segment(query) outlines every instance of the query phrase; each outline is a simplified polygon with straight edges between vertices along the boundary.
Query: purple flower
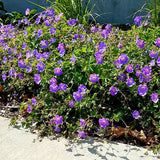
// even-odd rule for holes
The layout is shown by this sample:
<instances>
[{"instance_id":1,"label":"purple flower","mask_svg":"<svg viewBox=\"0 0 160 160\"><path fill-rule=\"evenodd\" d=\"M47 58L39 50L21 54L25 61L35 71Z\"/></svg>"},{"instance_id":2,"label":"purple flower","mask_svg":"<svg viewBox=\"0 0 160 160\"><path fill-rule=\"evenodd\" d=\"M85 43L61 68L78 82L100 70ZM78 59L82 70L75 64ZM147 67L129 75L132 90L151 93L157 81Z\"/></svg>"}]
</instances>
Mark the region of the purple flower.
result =
<instances>
[{"instance_id":1,"label":"purple flower","mask_svg":"<svg viewBox=\"0 0 160 160\"><path fill-rule=\"evenodd\" d=\"M50 88L50 92L55 93L59 90L59 86L58 85L53 83L52 85L51 83L49 90Z\"/></svg>"},{"instance_id":2,"label":"purple flower","mask_svg":"<svg viewBox=\"0 0 160 160\"><path fill-rule=\"evenodd\" d=\"M32 67L33 66L29 65L27 66L26 67L26 72L28 73L32 72Z\"/></svg>"},{"instance_id":3,"label":"purple flower","mask_svg":"<svg viewBox=\"0 0 160 160\"><path fill-rule=\"evenodd\" d=\"M103 62L103 56L102 52L98 52L100 51L96 52L94 56L95 56L96 60L97 65L98 64L102 64Z\"/></svg>"},{"instance_id":4,"label":"purple flower","mask_svg":"<svg viewBox=\"0 0 160 160\"><path fill-rule=\"evenodd\" d=\"M78 137L82 139L85 139L87 137L87 133L84 131L78 131Z\"/></svg>"},{"instance_id":5,"label":"purple flower","mask_svg":"<svg viewBox=\"0 0 160 160\"><path fill-rule=\"evenodd\" d=\"M6 73L2 74L2 80L5 82L7 78L6 74L4 74Z\"/></svg>"},{"instance_id":6,"label":"purple flower","mask_svg":"<svg viewBox=\"0 0 160 160\"><path fill-rule=\"evenodd\" d=\"M79 92L83 94L85 94L85 93L87 89L87 87L85 85L81 84L80 86L79 84L78 91Z\"/></svg>"},{"instance_id":7,"label":"purple flower","mask_svg":"<svg viewBox=\"0 0 160 160\"><path fill-rule=\"evenodd\" d=\"M109 30L103 29L101 33L101 36L106 39L107 37L108 39L108 37L110 33L110 32L107 31Z\"/></svg>"},{"instance_id":8,"label":"purple flower","mask_svg":"<svg viewBox=\"0 0 160 160\"><path fill-rule=\"evenodd\" d=\"M49 20L45 20L44 23L48 28L51 24Z\"/></svg>"},{"instance_id":9,"label":"purple flower","mask_svg":"<svg viewBox=\"0 0 160 160\"><path fill-rule=\"evenodd\" d=\"M29 105L27 107L27 113L31 113L32 111L32 107L33 106Z\"/></svg>"},{"instance_id":10,"label":"purple flower","mask_svg":"<svg viewBox=\"0 0 160 160\"><path fill-rule=\"evenodd\" d=\"M71 26L75 26L77 24L77 20L75 19L69 19L67 22L68 25Z\"/></svg>"},{"instance_id":11,"label":"purple flower","mask_svg":"<svg viewBox=\"0 0 160 160\"><path fill-rule=\"evenodd\" d=\"M53 35L56 33L56 29L52 27L51 29L50 27L50 34Z\"/></svg>"},{"instance_id":12,"label":"purple flower","mask_svg":"<svg viewBox=\"0 0 160 160\"><path fill-rule=\"evenodd\" d=\"M43 72L45 68L45 64L43 62L39 62L37 65L37 68L38 72Z\"/></svg>"},{"instance_id":13,"label":"purple flower","mask_svg":"<svg viewBox=\"0 0 160 160\"><path fill-rule=\"evenodd\" d=\"M25 29L23 32L24 36L27 36L28 33Z\"/></svg>"},{"instance_id":14,"label":"purple flower","mask_svg":"<svg viewBox=\"0 0 160 160\"><path fill-rule=\"evenodd\" d=\"M42 40L40 43L42 49L44 49L48 47L48 41L46 40Z\"/></svg>"},{"instance_id":15,"label":"purple flower","mask_svg":"<svg viewBox=\"0 0 160 160\"><path fill-rule=\"evenodd\" d=\"M44 12L48 15L46 16L53 17L55 16L55 11L52 9L48 9Z\"/></svg>"},{"instance_id":16,"label":"purple flower","mask_svg":"<svg viewBox=\"0 0 160 160\"><path fill-rule=\"evenodd\" d=\"M63 13L59 13L61 14L55 16L55 21L56 23L61 20L61 18L63 15Z\"/></svg>"},{"instance_id":17,"label":"purple flower","mask_svg":"<svg viewBox=\"0 0 160 160\"><path fill-rule=\"evenodd\" d=\"M138 87L138 94L143 97L147 94L148 90L148 88L146 84L140 84Z\"/></svg>"},{"instance_id":18,"label":"purple flower","mask_svg":"<svg viewBox=\"0 0 160 160\"><path fill-rule=\"evenodd\" d=\"M145 78L141 73L139 77L139 82L141 83L145 81Z\"/></svg>"},{"instance_id":19,"label":"purple flower","mask_svg":"<svg viewBox=\"0 0 160 160\"><path fill-rule=\"evenodd\" d=\"M41 80L40 74L34 74L34 81L36 84L40 84Z\"/></svg>"},{"instance_id":20,"label":"purple flower","mask_svg":"<svg viewBox=\"0 0 160 160\"><path fill-rule=\"evenodd\" d=\"M152 50L152 51L149 52L149 56L153 59L157 58L158 57L158 53Z\"/></svg>"},{"instance_id":21,"label":"purple flower","mask_svg":"<svg viewBox=\"0 0 160 160\"><path fill-rule=\"evenodd\" d=\"M121 42L118 43L118 48L121 49L123 48L123 46Z\"/></svg>"},{"instance_id":22,"label":"purple flower","mask_svg":"<svg viewBox=\"0 0 160 160\"><path fill-rule=\"evenodd\" d=\"M155 45L160 48L160 38L157 38L155 42Z\"/></svg>"},{"instance_id":23,"label":"purple flower","mask_svg":"<svg viewBox=\"0 0 160 160\"><path fill-rule=\"evenodd\" d=\"M102 37L106 39L106 37L107 39L112 30L112 25L110 24L108 24L104 27L106 28L102 30L101 35Z\"/></svg>"},{"instance_id":24,"label":"purple flower","mask_svg":"<svg viewBox=\"0 0 160 160\"><path fill-rule=\"evenodd\" d=\"M54 130L56 133L60 133L61 132L61 128L59 126L55 126L54 129Z\"/></svg>"},{"instance_id":25,"label":"purple flower","mask_svg":"<svg viewBox=\"0 0 160 160\"><path fill-rule=\"evenodd\" d=\"M22 73L20 73L17 75L20 80L24 79L24 74Z\"/></svg>"},{"instance_id":26,"label":"purple flower","mask_svg":"<svg viewBox=\"0 0 160 160\"><path fill-rule=\"evenodd\" d=\"M29 58L33 57L33 53L29 51L26 51L26 59L30 59Z\"/></svg>"},{"instance_id":27,"label":"purple flower","mask_svg":"<svg viewBox=\"0 0 160 160\"><path fill-rule=\"evenodd\" d=\"M41 22L41 18L39 17L37 17L35 21L36 24L39 24Z\"/></svg>"},{"instance_id":28,"label":"purple flower","mask_svg":"<svg viewBox=\"0 0 160 160\"><path fill-rule=\"evenodd\" d=\"M100 79L98 74L90 74L89 80L91 80L89 81L93 83L93 84L99 81L99 79Z\"/></svg>"},{"instance_id":29,"label":"purple flower","mask_svg":"<svg viewBox=\"0 0 160 160\"><path fill-rule=\"evenodd\" d=\"M103 52L102 53L106 51L107 46L105 42L100 42L98 46L98 47L99 52Z\"/></svg>"},{"instance_id":30,"label":"purple flower","mask_svg":"<svg viewBox=\"0 0 160 160\"><path fill-rule=\"evenodd\" d=\"M59 86L59 90L64 91L68 90L67 89L67 85L63 83L60 83Z\"/></svg>"},{"instance_id":31,"label":"purple flower","mask_svg":"<svg viewBox=\"0 0 160 160\"><path fill-rule=\"evenodd\" d=\"M145 43L144 40L138 39L140 38L137 38L136 43L137 47L141 49L143 49L145 47Z\"/></svg>"},{"instance_id":32,"label":"purple flower","mask_svg":"<svg viewBox=\"0 0 160 160\"><path fill-rule=\"evenodd\" d=\"M151 97L151 100L155 103L157 103L159 101L159 97L158 93L152 93L150 97Z\"/></svg>"},{"instance_id":33,"label":"purple flower","mask_svg":"<svg viewBox=\"0 0 160 160\"><path fill-rule=\"evenodd\" d=\"M63 43L59 43L57 49L58 47L59 54L60 52L60 57L63 57L65 53L65 45Z\"/></svg>"},{"instance_id":34,"label":"purple flower","mask_svg":"<svg viewBox=\"0 0 160 160\"><path fill-rule=\"evenodd\" d=\"M155 60L156 59L152 60L149 62L149 66L151 67L155 66Z\"/></svg>"},{"instance_id":35,"label":"purple flower","mask_svg":"<svg viewBox=\"0 0 160 160\"><path fill-rule=\"evenodd\" d=\"M105 27L106 30L110 33L112 30L112 25L111 24L107 24Z\"/></svg>"},{"instance_id":36,"label":"purple flower","mask_svg":"<svg viewBox=\"0 0 160 160\"><path fill-rule=\"evenodd\" d=\"M72 57L70 59L71 62L74 63L76 62L76 58L73 54Z\"/></svg>"},{"instance_id":37,"label":"purple flower","mask_svg":"<svg viewBox=\"0 0 160 160\"><path fill-rule=\"evenodd\" d=\"M134 22L136 26L140 26L142 23L142 17L141 16L137 16L134 18Z\"/></svg>"},{"instance_id":38,"label":"purple flower","mask_svg":"<svg viewBox=\"0 0 160 160\"><path fill-rule=\"evenodd\" d=\"M18 61L18 67L24 69L26 66L26 64L22 59Z\"/></svg>"},{"instance_id":39,"label":"purple flower","mask_svg":"<svg viewBox=\"0 0 160 160\"><path fill-rule=\"evenodd\" d=\"M134 70L133 65L134 64L129 64L128 66L127 64L126 71L129 73L133 73Z\"/></svg>"},{"instance_id":40,"label":"purple flower","mask_svg":"<svg viewBox=\"0 0 160 160\"><path fill-rule=\"evenodd\" d=\"M51 44L56 42L56 37L55 39L54 37L50 39L50 42Z\"/></svg>"},{"instance_id":41,"label":"purple flower","mask_svg":"<svg viewBox=\"0 0 160 160\"><path fill-rule=\"evenodd\" d=\"M151 67L150 66L146 66L142 68L142 71L143 75L148 76L150 76L152 72Z\"/></svg>"},{"instance_id":42,"label":"purple flower","mask_svg":"<svg viewBox=\"0 0 160 160\"><path fill-rule=\"evenodd\" d=\"M74 34L73 39L73 43L75 41L79 38L79 34Z\"/></svg>"},{"instance_id":43,"label":"purple flower","mask_svg":"<svg viewBox=\"0 0 160 160\"><path fill-rule=\"evenodd\" d=\"M63 61L61 59L57 61L57 64L62 64Z\"/></svg>"},{"instance_id":44,"label":"purple flower","mask_svg":"<svg viewBox=\"0 0 160 160\"><path fill-rule=\"evenodd\" d=\"M126 82L126 84L129 86L127 87L131 87L135 85L135 82L133 78L128 78Z\"/></svg>"},{"instance_id":45,"label":"purple flower","mask_svg":"<svg viewBox=\"0 0 160 160\"><path fill-rule=\"evenodd\" d=\"M46 60L49 58L50 54L49 52L45 52L41 54L41 58L44 58Z\"/></svg>"},{"instance_id":46,"label":"purple flower","mask_svg":"<svg viewBox=\"0 0 160 160\"><path fill-rule=\"evenodd\" d=\"M135 119L139 119L140 118L140 114L139 111L136 110L132 112L132 117Z\"/></svg>"},{"instance_id":47,"label":"purple flower","mask_svg":"<svg viewBox=\"0 0 160 160\"><path fill-rule=\"evenodd\" d=\"M101 65L99 64L103 64L103 55L98 55L100 56L96 56L96 64Z\"/></svg>"},{"instance_id":48,"label":"purple flower","mask_svg":"<svg viewBox=\"0 0 160 160\"><path fill-rule=\"evenodd\" d=\"M37 32L37 37L39 38L43 33L43 32L40 28Z\"/></svg>"},{"instance_id":49,"label":"purple flower","mask_svg":"<svg viewBox=\"0 0 160 160\"><path fill-rule=\"evenodd\" d=\"M27 44L25 43L22 44L22 49L26 49L27 48Z\"/></svg>"},{"instance_id":50,"label":"purple flower","mask_svg":"<svg viewBox=\"0 0 160 160\"><path fill-rule=\"evenodd\" d=\"M118 70L119 69L122 67L122 64L121 64L119 59L118 59L114 61L114 64Z\"/></svg>"},{"instance_id":51,"label":"purple flower","mask_svg":"<svg viewBox=\"0 0 160 160\"><path fill-rule=\"evenodd\" d=\"M56 115L53 120L56 125L57 126L63 124L63 117L58 115Z\"/></svg>"},{"instance_id":52,"label":"purple flower","mask_svg":"<svg viewBox=\"0 0 160 160\"><path fill-rule=\"evenodd\" d=\"M39 53L37 49L34 49L32 52L35 57L37 57L37 56Z\"/></svg>"},{"instance_id":53,"label":"purple flower","mask_svg":"<svg viewBox=\"0 0 160 160\"><path fill-rule=\"evenodd\" d=\"M16 73L15 69L12 69L12 67L9 71L8 75L11 77L16 77L17 73Z\"/></svg>"},{"instance_id":54,"label":"purple flower","mask_svg":"<svg viewBox=\"0 0 160 160\"><path fill-rule=\"evenodd\" d=\"M91 32L94 33L98 32L98 28L96 26L92 26L91 28Z\"/></svg>"},{"instance_id":55,"label":"purple flower","mask_svg":"<svg viewBox=\"0 0 160 160\"><path fill-rule=\"evenodd\" d=\"M121 54L118 59L120 64L124 65L128 63L129 59L129 57L125 54Z\"/></svg>"},{"instance_id":56,"label":"purple flower","mask_svg":"<svg viewBox=\"0 0 160 160\"><path fill-rule=\"evenodd\" d=\"M73 95L74 100L80 102L83 98L83 96L81 92L77 91L78 92L74 92Z\"/></svg>"},{"instance_id":57,"label":"purple flower","mask_svg":"<svg viewBox=\"0 0 160 160\"><path fill-rule=\"evenodd\" d=\"M122 73L120 73L119 77L118 75L118 80L124 82L126 79L126 74Z\"/></svg>"},{"instance_id":58,"label":"purple flower","mask_svg":"<svg viewBox=\"0 0 160 160\"><path fill-rule=\"evenodd\" d=\"M17 54L17 58L20 59L22 58L22 53L18 53L20 54Z\"/></svg>"},{"instance_id":59,"label":"purple flower","mask_svg":"<svg viewBox=\"0 0 160 160\"><path fill-rule=\"evenodd\" d=\"M150 76L144 76L144 78L143 82L147 83L151 81L152 80L152 76L148 75Z\"/></svg>"},{"instance_id":60,"label":"purple flower","mask_svg":"<svg viewBox=\"0 0 160 160\"><path fill-rule=\"evenodd\" d=\"M37 102L36 98L33 97L31 100L33 106L36 106Z\"/></svg>"},{"instance_id":61,"label":"purple flower","mask_svg":"<svg viewBox=\"0 0 160 160\"><path fill-rule=\"evenodd\" d=\"M54 74L57 76L59 76L63 74L63 72L61 68L58 67L54 69Z\"/></svg>"},{"instance_id":62,"label":"purple flower","mask_svg":"<svg viewBox=\"0 0 160 160\"><path fill-rule=\"evenodd\" d=\"M30 9L28 7L25 12L25 14L26 16L30 14Z\"/></svg>"},{"instance_id":63,"label":"purple flower","mask_svg":"<svg viewBox=\"0 0 160 160\"><path fill-rule=\"evenodd\" d=\"M80 127L84 128L86 125L86 121L84 119L80 119Z\"/></svg>"},{"instance_id":64,"label":"purple flower","mask_svg":"<svg viewBox=\"0 0 160 160\"><path fill-rule=\"evenodd\" d=\"M143 74L142 73L141 70L136 70L136 76L139 77Z\"/></svg>"},{"instance_id":65,"label":"purple flower","mask_svg":"<svg viewBox=\"0 0 160 160\"><path fill-rule=\"evenodd\" d=\"M5 56L4 55L2 62L5 64L7 61L7 57Z\"/></svg>"},{"instance_id":66,"label":"purple flower","mask_svg":"<svg viewBox=\"0 0 160 160\"><path fill-rule=\"evenodd\" d=\"M105 118L101 118L100 120L99 118L99 126L104 129L108 126L109 126L109 120Z\"/></svg>"},{"instance_id":67,"label":"purple flower","mask_svg":"<svg viewBox=\"0 0 160 160\"><path fill-rule=\"evenodd\" d=\"M102 52L99 52L99 51L94 54L94 55L96 58L99 57L103 57L103 56Z\"/></svg>"},{"instance_id":68,"label":"purple flower","mask_svg":"<svg viewBox=\"0 0 160 160\"><path fill-rule=\"evenodd\" d=\"M113 96L117 95L118 91L119 91L117 87L111 86L109 90L110 94Z\"/></svg>"},{"instance_id":69,"label":"purple flower","mask_svg":"<svg viewBox=\"0 0 160 160\"><path fill-rule=\"evenodd\" d=\"M74 100L70 100L69 103L68 103L70 108L73 108L75 105L75 101Z\"/></svg>"},{"instance_id":70,"label":"purple flower","mask_svg":"<svg viewBox=\"0 0 160 160\"><path fill-rule=\"evenodd\" d=\"M156 62L157 62L157 64L160 68L160 56L159 56Z\"/></svg>"},{"instance_id":71,"label":"purple flower","mask_svg":"<svg viewBox=\"0 0 160 160\"><path fill-rule=\"evenodd\" d=\"M86 35L83 34L79 35L79 37L81 40L81 42L85 40L85 36Z\"/></svg>"},{"instance_id":72,"label":"purple flower","mask_svg":"<svg viewBox=\"0 0 160 160\"><path fill-rule=\"evenodd\" d=\"M140 64L136 64L135 69L140 69L141 65L140 67Z\"/></svg>"},{"instance_id":73,"label":"purple flower","mask_svg":"<svg viewBox=\"0 0 160 160\"><path fill-rule=\"evenodd\" d=\"M53 77L53 78L50 79L50 84L57 84L57 79Z\"/></svg>"}]
</instances>

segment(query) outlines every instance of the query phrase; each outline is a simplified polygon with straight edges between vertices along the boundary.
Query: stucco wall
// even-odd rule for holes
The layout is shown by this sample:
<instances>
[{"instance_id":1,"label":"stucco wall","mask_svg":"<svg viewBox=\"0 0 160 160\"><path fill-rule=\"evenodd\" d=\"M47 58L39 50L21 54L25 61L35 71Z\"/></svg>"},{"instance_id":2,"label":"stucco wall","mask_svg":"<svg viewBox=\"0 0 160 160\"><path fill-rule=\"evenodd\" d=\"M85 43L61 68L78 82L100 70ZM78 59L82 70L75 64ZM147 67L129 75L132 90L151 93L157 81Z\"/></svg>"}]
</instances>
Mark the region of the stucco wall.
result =
<instances>
[{"instance_id":1,"label":"stucco wall","mask_svg":"<svg viewBox=\"0 0 160 160\"><path fill-rule=\"evenodd\" d=\"M104 23L125 24L134 22L133 21L133 16L136 11L141 9L144 5L146 1L147 0L91 0L91 4L94 4L95 6L93 13L98 15L97 20L97 22ZM40 12L40 8L37 7L32 4L31 4L25 0L2 0L4 3L5 7L9 12L14 10L19 11L24 13L25 9L28 8L35 8L39 10ZM48 4L44 1L46 0L30 0L36 3L41 5L45 6Z\"/></svg>"},{"instance_id":2,"label":"stucco wall","mask_svg":"<svg viewBox=\"0 0 160 160\"><path fill-rule=\"evenodd\" d=\"M111 23L120 24L132 23L133 21L133 17L136 11L140 10L142 11L138 13L140 14L144 14L145 7L144 9L141 9L145 6L146 0L91 0L91 3L94 4L95 4L94 13L97 13L98 15L97 19L98 19L99 22L103 23L107 22Z\"/></svg>"}]
</instances>

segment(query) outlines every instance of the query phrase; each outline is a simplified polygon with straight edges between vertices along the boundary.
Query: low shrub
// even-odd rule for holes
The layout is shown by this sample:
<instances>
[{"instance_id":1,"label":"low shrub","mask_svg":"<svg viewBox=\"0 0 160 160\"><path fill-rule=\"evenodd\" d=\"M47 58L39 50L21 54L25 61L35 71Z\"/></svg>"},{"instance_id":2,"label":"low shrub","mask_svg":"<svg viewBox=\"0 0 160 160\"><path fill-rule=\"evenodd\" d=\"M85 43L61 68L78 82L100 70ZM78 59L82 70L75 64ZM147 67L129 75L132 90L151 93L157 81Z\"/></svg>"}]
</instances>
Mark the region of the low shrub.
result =
<instances>
[{"instance_id":1,"label":"low shrub","mask_svg":"<svg viewBox=\"0 0 160 160\"><path fill-rule=\"evenodd\" d=\"M159 103L160 85L160 58L159 54L160 50L160 31L159 27L143 26L140 17L135 17L135 22L138 27L133 26L131 30L123 31L113 27L109 24L104 27L98 26L93 26L88 29L84 28L77 20L73 19L66 20L62 14L56 15L53 9L47 9L38 16L34 23L29 23L26 18L24 22L27 27L21 24L21 29L10 25L2 25L0 28L0 53L1 70L0 73L2 78L0 82L4 89L2 94L6 93L21 103L19 116L15 119L21 121L24 127L28 127L38 130L43 135L51 135L58 133L67 136L73 136L78 134L79 138L84 138L88 135L101 136L101 135L110 136L115 136L116 129L129 129L127 133L131 135L132 131L136 131L131 136L147 143L151 143L145 138L150 136L159 138L160 116Z\"/></svg>"}]
</instances>

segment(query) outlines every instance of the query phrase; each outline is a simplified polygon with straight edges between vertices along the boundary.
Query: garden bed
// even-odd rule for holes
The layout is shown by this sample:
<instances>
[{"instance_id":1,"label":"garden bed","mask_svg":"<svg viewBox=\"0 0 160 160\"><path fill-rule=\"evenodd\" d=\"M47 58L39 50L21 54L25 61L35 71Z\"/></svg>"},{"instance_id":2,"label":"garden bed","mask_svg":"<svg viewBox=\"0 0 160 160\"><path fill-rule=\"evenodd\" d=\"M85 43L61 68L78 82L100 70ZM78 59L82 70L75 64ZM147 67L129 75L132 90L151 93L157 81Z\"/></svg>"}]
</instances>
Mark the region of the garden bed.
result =
<instances>
[{"instance_id":1,"label":"garden bed","mask_svg":"<svg viewBox=\"0 0 160 160\"><path fill-rule=\"evenodd\" d=\"M89 136L93 136L133 143L137 145L148 145L153 146L159 143L160 137L160 112L159 108L160 80L159 76L160 58L160 29L147 23L147 19L143 22L140 16L135 18L135 24L138 26L132 26L130 30L126 31L121 30L117 27L113 27L109 24L104 27L97 25L86 28L75 19L66 20L63 14L56 15L53 9L47 9L36 17L35 22L31 23L27 18L20 21L17 26L5 25L0 25L0 53L1 69L0 74L2 78L0 79L1 87L1 96L2 102L15 101L19 104L18 115L13 118L11 122L14 125L21 120L23 127L39 131L41 136L60 135L67 137L73 137L86 138Z\"/></svg>"}]
</instances>

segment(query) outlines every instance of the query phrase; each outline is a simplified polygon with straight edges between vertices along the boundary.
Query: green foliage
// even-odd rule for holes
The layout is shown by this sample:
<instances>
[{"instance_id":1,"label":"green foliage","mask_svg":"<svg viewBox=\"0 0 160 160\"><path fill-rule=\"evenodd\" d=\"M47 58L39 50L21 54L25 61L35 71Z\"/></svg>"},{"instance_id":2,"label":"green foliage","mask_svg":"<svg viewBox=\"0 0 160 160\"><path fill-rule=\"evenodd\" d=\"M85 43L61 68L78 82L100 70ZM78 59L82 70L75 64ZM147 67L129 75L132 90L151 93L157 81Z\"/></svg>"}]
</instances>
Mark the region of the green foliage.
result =
<instances>
[{"instance_id":1,"label":"green foliage","mask_svg":"<svg viewBox=\"0 0 160 160\"><path fill-rule=\"evenodd\" d=\"M90 17L92 17L92 16L91 12L94 7L95 6L91 6L90 0L60 0L56 0L52 2L53 1L49 0L51 1L47 0L49 2L50 2L53 7L57 12L58 13L63 13L64 15L67 19L72 18L78 19L80 23L85 24L83 25L87 25L89 22Z\"/></svg>"},{"instance_id":2,"label":"green foliage","mask_svg":"<svg viewBox=\"0 0 160 160\"><path fill-rule=\"evenodd\" d=\"M3 33L3 40L0 47L0 57L1 67L0 76L6 74L8 79L4 80L0 79L0 83L4 86L4 92L8 92L12 96L16 96L17 101L21 101L19 120L23 121L23 126L39 130L43 134L54 134L53 128L56 125L49 123L56 114L63 116L63 122L60 126L63 135L68 136L72 136L80 129L79 124L79 119L82 118L87 121L87 126L83 129L90 135L96 134L101 136L101 133L97 132L99 128L98 119L104 117L110 120L110 127L119 126L128 126L133 129L144 130L146 135L151 133L159 136L160 117L159 108L160 102L156 103L151 102L150 95L154 92L160 93L159 67L155 59L155 64L152 68L152 80L147 83L149 89L147 95L142 97L137 94L137 88L141 83L136 75L136 66L139 65L141 70L145 66L149 66L151 60L149 53L152 49L159 54L160 48L155 45L155 41L159 37L160 33L159 27L152 26L146 27L137 27L133 26L131 30L125 31L120 30L109 25L104 29L100 26L92 27L92 31L84 28L84 25L76 24L71 27L63 14L52 16L46 16L46 12L39 14L40 21L33 23L21 30L9 25L0 27L0 32ZM133 64L134 68L133 73L126 73L126 65L121 66L118 70L113 63L117 60L121 53L126 53L129 58L129 64ZM69 107L69 101L73 99L73 93L76 92L80 84L84 84L87 88L82 101L76 102L73 108ZM66 91L59 90L55 93L50 92L50 81L54 76L57 80L57 84L64 83L68 86ZM96 63L95 54L99 49L100 42L106 43L107 47L103 54L103 63L99 65ZM136 83L133 87L126 86L126 81L122 82L118 80L120 73L124 73L127 77L133 77ZM93 84L89 79L90 75L95 73L101 78L97 83ZM111 86L115 86L120 90L116 96L111 96L109 89ZM136 44L137 37L145 41L145 47L141 50ZM57 67L61 67L64 73L60 76L56 76L53 70ZM40 61L45 64L45 68L43 72L38 72L37 65ZM139 110L141 117L136 120L132 117L133 110ZM38 73L41 77L41 84L36 84L34 80L34 75ZM58 47L62 43L64 44L65 54L61 56ZM21 59L26 63L24 69L18 65ZM44 39L49 43L45 49L41 44ZM32 105L31 97L35 97L37 101L37 105ZM76 62L71 62L70 58L73 56L76 58ZM32 66L31 72L26 71L27 66ZM27 111L28 105L32 106L32 112ZM51 34L49 30L55 28L56 32ZM105 30L108 37L102 36ZM46 19L51 23L46 25ZM39 36L38 32L39 30L43 31ZM117 48L120 42L122 47ZM4 63L4 57L8 59ZM52 41L54 37L57 41ZM12 73L14 69L16 73Z\"/></svg>"},{"instance_id":3,"label":"green foliage","mask_svg":"<svg viewBox=\"0 0 160 160\"><path fill-rule=\"evenodd\" d=\"M147 9L151 14L151 18L152 22L156 25L160 25L160 0L149 0Z\"/></svg>"},{"instance_id":4,"label":"green foliage","mask_svg":"<svg viewBox=\"0 0 160 160\"><path fill-rule=\"evenodd\" d=\"M3 14L3 12L7 12L4 7L4 5L2 1L0 1L0 24L1 22L2 24L3 20L1 17ZM1 14L1 12L2 12L2 13Z\"/></svg>"},{"instance_id":5,"label":"green foliage","mask_svg":"<svg viewBox=\"0 0 160 160\"><path fill-rule=\"evenodd\" d=\"M0 11L2 11L7 12L4 7L4 5L2 1L0 1Z\"/></svg>"},{"instance_id":6,"label":"green foliage","mask_svg":"<svg viewBox=\"0 0 160 160\"><path fill-rule=\"evenodd\" d=\"M1 16L1 20L3 24L14 24L14 25L18 23L18 21L23 19L27 16L24 16L22 13L14 11L10 13L7 12ZM32 9L34 10L31 10L29 15L27 17L30 21L33 20L36 15L37 11L38 10Z\"/></svg>"}]
</instances>

